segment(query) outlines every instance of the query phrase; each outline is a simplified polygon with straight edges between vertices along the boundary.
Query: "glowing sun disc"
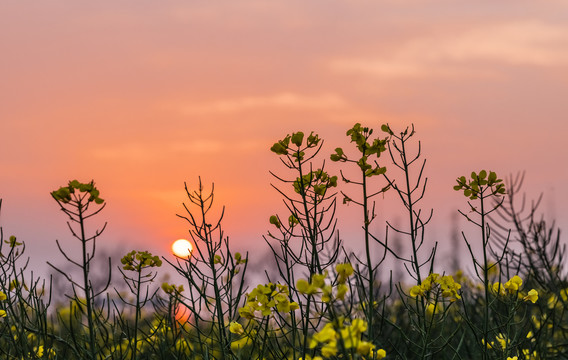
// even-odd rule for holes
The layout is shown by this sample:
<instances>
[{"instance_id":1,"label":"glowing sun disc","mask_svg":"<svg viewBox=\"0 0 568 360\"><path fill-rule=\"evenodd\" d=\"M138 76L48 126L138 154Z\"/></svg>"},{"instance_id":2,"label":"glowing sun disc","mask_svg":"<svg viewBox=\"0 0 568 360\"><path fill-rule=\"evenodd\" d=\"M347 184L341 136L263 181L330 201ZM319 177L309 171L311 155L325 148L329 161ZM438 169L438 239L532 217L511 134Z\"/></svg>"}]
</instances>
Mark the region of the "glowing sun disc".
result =
<instances>
[{"instance_id":1,"label":"glowing sun disc","mask_svg":"<svg viewBox=\"0 0 568 360\"><path fill-rule=\"evenodd\" d=\"M171 247L173 254L181 258L188 258L191 254L193 247L189 241L185 239L179 239L174 242L173 243Z\"/></svg>"}]
</instances>

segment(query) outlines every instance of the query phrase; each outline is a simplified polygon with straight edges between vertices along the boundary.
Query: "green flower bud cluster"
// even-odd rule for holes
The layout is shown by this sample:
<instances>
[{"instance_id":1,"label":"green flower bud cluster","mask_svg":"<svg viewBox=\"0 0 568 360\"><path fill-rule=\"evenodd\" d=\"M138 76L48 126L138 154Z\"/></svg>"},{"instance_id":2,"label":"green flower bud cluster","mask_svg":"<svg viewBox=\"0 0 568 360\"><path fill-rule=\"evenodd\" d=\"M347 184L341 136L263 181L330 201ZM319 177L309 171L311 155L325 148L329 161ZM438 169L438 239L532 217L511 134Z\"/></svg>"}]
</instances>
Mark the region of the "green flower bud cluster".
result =
<instances>
[{"instance_id":1,"label":"green flower bud cluster","mask_svg":"<svg viewBox=\"0 0 568 360\"><path fill-rule=\"evenodd\" d=\"M9 245L10 248L13 248L21 245L24 243L16 241L16 237L12 235L12 236L9 237L9 240L4 240L5 243Z\"/></svg>"},{"instance_id":2,"label":"green flower bud cluster","mask_svg":"<svg viewBox=\"0 0 568 360\"><path fill-rule=\"evenodd\" d=\"M269 219L269 223L274 225L275 226L279 229L281 228L281 224L280 221L276 215L271 215Z\"/></svg>"},{"instance_id":3,"label":"green flower bud cluster","mask_svg":"<svg viewBox=\"0 0 568 360\"><path fill-rule=\"evenodd\" d=\"M325 194L328 188L337 187L337 176L331 176L326 172L320 169L319 169L297 178L293 183L294 191L299 194L301 194L302 190L307 190L311 186L315 194L323 197Z\"/></svg>"},{"instance_id":4,"label":"green flower bud cluster","mask_svg":"<svg viewBox=\"0 0 568 360\"><path fill-rule=\"evenodd\" d=\"M249 293L247 295L247 301L245 305L238 310L240 315L241 316L248 319L255 319L257 310L263 316L270 316L275 309L278 313L287 313L295 310L299 308L298 303L289 301L289 288L285 285L269 283L265 285L260 284Z\"/></svg>"},{"instance_id":5,"label":"green flower bud cluster","mask_svg":"<svg viewBox=\"0 0 568 360\"><path fill-rule=\"evenodd\" d=\"M179 294L184 291L183 285L178 286L165 282L163 283L162 283L161 287L164 292L170 295L174 294L175 295Z\"/></svg>"},{"instance_id":6,"label":"green flower bud cluster","mask_svg":"<svg viewBox=\"0 0 568 360\"><path fill-rule=\"evenodd\" d=\"M93 202L93 201L97 204L101 204L105 201L99 197L99 190L94 186L94 182L92 181L89 183L81 183L77 180L73 180L65 187L61 187L57 190L50 193L54 199L63 203L68 203L72 200L71 195L77 191L89 194L88 202Z\"/></svg>"},{"instance_id":7,"label":"green flower bud cluster","mask_svg":"<svg viewBox=\"0 0 568 360\"><path fill-rule=\"evenodd\" d=\"M377 138L369 142L370 137L374 130L367 127L362 127L361 124L357 123L346 134L351 137L351 142L355 142L362 156L356 162L359 167L365 172L365 176L370 177L376 175L380 175L386 173L386 167L373 166L368 162L370 156L375 155L379 158L382 152L386 151L386 145L390 138L381 139ZM342 148L336 148L335 153L330 156L330 159L335 162L344 162L349 160ZM388 125L384 125L380 128L391 135L393 134Z\"/></svg>"},{"instance_id":8,"label":"green flower bud cluster","mask_svg":"<svg viewBox=\"0 0 568 360\"><path fill-rule=\"evenodd\" d=\"M303 147L304 137L304 132L296 132L291 135L287 135L284 139L277 141L279 142L274 143L270 150L278 155L289 155L290 152L292 152L292 156L298 162L302 160L305 154L304 150L315 147L319 144L320 140L319 135L311 133L307 138L305 145ZM290 142L298 148L295 150L290 149Z\"/></svg>"},{"instance_id":9,"label":"green flower bud cluster","mask_svg":"<svg viewBox=\"0 0 568 360\"><path fill-rule=\"evenodd\" d=\"M129 270L138 272L142 271L142 269L150 267L160 267L162 264L162 260L157 256L152 256L152 254L147 251L137 251L133 250L127 254L121 259L121 263L124 265L123 268L125 270Z\"/></svg>"},{"instance_id":10,"label":"green flower bud cluster","mask_svg":"<svg viewBox=\"0 0 568 360\"><path fill-rule=\"evenodd\" d=\"M491 189L491 193L496 196L502 195L506 193L505 187L501 179L498 179L496 173L491 171L487 175L487 171L481 170L479 173L471 172L471 180L466 179L466 177L462 176L457 179L458 184L454 186L454 190L459 191L463 190L465 196L473 200L477 199L484 186Z\"/></svg>"},{"instance_id":11,"label":"green flower bud cluster","mask_svg":"<svg viewBox=\"0 0 568 360\"><path fill-rule=\"evenodd\" d=\"M242 258L242 256L240 252L236 252L234 258L236 262L236 265L244 264L247 263L248 260L244 258Z\"/></svg>"}]
</instances>

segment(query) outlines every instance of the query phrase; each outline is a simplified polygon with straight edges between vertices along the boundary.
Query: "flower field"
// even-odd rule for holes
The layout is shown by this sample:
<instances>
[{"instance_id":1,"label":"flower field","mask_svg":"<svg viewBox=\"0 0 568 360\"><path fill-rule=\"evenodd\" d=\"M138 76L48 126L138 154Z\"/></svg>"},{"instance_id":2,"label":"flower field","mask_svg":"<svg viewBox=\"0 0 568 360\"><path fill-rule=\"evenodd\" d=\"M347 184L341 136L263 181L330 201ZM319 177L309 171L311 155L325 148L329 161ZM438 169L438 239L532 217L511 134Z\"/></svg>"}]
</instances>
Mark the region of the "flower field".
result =
<instances>
[{"instance_id":1,"label":"flower field","mask_svg":"<svg viewBox=\"0 0 568 360\"><path fill-rule=\"evenodd\" d=\"M399 131L383 124L378 135L370 128L357 124L346 132L348 147L339 147L331 154L322 154L323 140L316 134L292 133L275 142L270 149L281 162L284 173L274 174L275 186L285 205L285 212L267 215L268 234L264 237L274 256L276 269L253 269L257 274L265 272L266 280L261 284L250 283L248 255L233 251L229 240L222 231L222 214L214 219L209 211L216 208L213 189L199 183L195 190L186 185L185 214L179 215L187 224L193 247L191 256L172 261L139 249L124 254L118 267L122 281L121 287L111 286L111 272L117 268L108 258L107 281L102 283L92 280L96 245L105 227L88 234L86 226L92 217L104 218L105 199L93 181L85 183L74 180L50 193L58 207L65 213L76 247L68 250L57 243L60 253L80 276L76 277L50 263L58 279L67 283L65 301L55 301L52 292L53 278L39 278L27 269L25 245L15 237L2 234L0 252L0 357L7 359L343 359L568 359L568 284L565 268L565 248L555 225L544 221L538 211L538 201L527 205L521 192L522 175L503 181L495 171L479 170L465 176L457 174L453 190L463 195L463 208L457 210L477 230L460 233L469 253L469 268L452 273L437 265L437 244L429 247L424 240L431 216L421 210L427 180L423 175L425 164L413 126ZM336 208L348 204L360 212L362 253L350 252L337 235ZM371 230L377 219L376 204L385 192L394 192L406 210L405 221L397 227L387 222L384 235ZM178 273L185 282L156 284L156 277L161 269ZM394 266L405 271L404 279L378 277L394 271L387 257L394 259ZM325 168L325 160L337 163L343 170L334 175ZM402 252L392 241L393 233L410 251Z\"/></svg>"}]
</instances>

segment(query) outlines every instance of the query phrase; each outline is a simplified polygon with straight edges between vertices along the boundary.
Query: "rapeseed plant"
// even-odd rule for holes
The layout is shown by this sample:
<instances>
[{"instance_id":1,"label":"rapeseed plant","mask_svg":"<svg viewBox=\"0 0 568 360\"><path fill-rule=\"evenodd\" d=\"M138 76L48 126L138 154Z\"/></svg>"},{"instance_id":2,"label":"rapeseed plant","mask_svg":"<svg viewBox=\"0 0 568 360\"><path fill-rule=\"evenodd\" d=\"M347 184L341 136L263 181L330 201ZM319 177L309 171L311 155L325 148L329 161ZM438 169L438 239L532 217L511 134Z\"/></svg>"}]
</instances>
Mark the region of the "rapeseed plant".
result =
<instances>
[{"instance_id":1,"label":"rapeseed plant","mask_svg":"<svg viewBox=\"0 0 568 360\"><path fill-rule=\"evenodd\" d=\"M414 176L412 166L420 157L420 148L412 155L414 127L398 132L387 124L380 127L386 137L372 137L373 129L357 124L345 132L355 147L354 156L339 146L330 157L333 162L353 164L360 177L351 179L341 169L338 176L325 169L325 162L315 164L324 142L316 133L294 132L273 144L272 149L292 175L274 176L286 186L278 190L285 200L285 215L268 215L270 230L266 239L276 259L276 273L266 272L267 281L249 289L246 279L248 256L232 252L222 228L223 213L213 222L209 213L213 203L213 189L207 194L200 181L197 192L185 188L190 204L184 206L194 251L187 259L162 258L145 251L131 251L122 258L120 269L128 291L93 286L90 273L96 241L105 227L90 236L85 233L85 222L104 208L105 203L94 183L74 180L50 194L70 220L71 234L81 242L81 259L73 259L57 240L62 255L82 272L81 282L56 267L57 275L69 281L71 291L65 304L51 305L51 282L25 275L25 243L12 236L5 240L0 230L0 356L15 359L249 359L334 360L345 359L552 359L568 357L568 282L563 266L564 251L548 224L534 219L535 207L531 207L527 218L519 216L512 198L518 191L518 183L505 184L494 172L484 170L457 178L456 189L466 196L470 211L461 213L481 229L482 257L476 256L464 234L473 263L473 273L459 270L452 276L435 264L436 246L423 252L425 227L432 214L424 216L417 203L423 198L427 179L422 177L425 161ZM410 240L410 256L390 244L387 231L382 238L370 230L376 218L374 197L392 189L408 211L408 224L397 229L387 221L387 228ZM336 190L346 203L361 206L364 254L360 257L344 248L335 229ZM412 283L390 278L386 286L378 281L387 254L406 267ZM149 289L165 261L185 279L183 284L162 283L158 289ZM339 182L359 185L360 195L346 194ZM509 240L518 242L526 253L517 253L508 246ZM496 222L489 214L503 214L505 221ZM380 248L378 252L371 248L372 241ZM513 224L513 236L505 225Z\"/></svg>"}]
</instances>

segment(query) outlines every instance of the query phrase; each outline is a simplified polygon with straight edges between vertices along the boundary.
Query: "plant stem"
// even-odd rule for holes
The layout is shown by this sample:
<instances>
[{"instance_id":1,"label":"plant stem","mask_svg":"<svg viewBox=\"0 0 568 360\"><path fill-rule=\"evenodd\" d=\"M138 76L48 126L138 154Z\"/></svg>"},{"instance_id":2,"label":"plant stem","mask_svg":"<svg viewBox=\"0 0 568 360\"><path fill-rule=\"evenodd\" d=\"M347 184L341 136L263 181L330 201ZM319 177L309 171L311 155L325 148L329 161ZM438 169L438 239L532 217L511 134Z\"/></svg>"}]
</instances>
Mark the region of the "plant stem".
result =
<instances>
[{"instance_id":1,"label":"plant stem","mask_svg":"<svg viewBox=\"0 0 568 360\"><path fill-rule=\"evenodd\" d=\"M95 339L94 326L92 314L92 307L91 288L89 280L89 270L90 260L87 251L87 241L85 234L83 211L83 205L80 198L77 205L78 211L78 216L80 225L82 248L82 257L83 261L82 264L84 287L85 297L87 312L87 319L89 331L89 356L93 359L95 359L96 350L95 349Z\"/></svg>"}]
</instances>

